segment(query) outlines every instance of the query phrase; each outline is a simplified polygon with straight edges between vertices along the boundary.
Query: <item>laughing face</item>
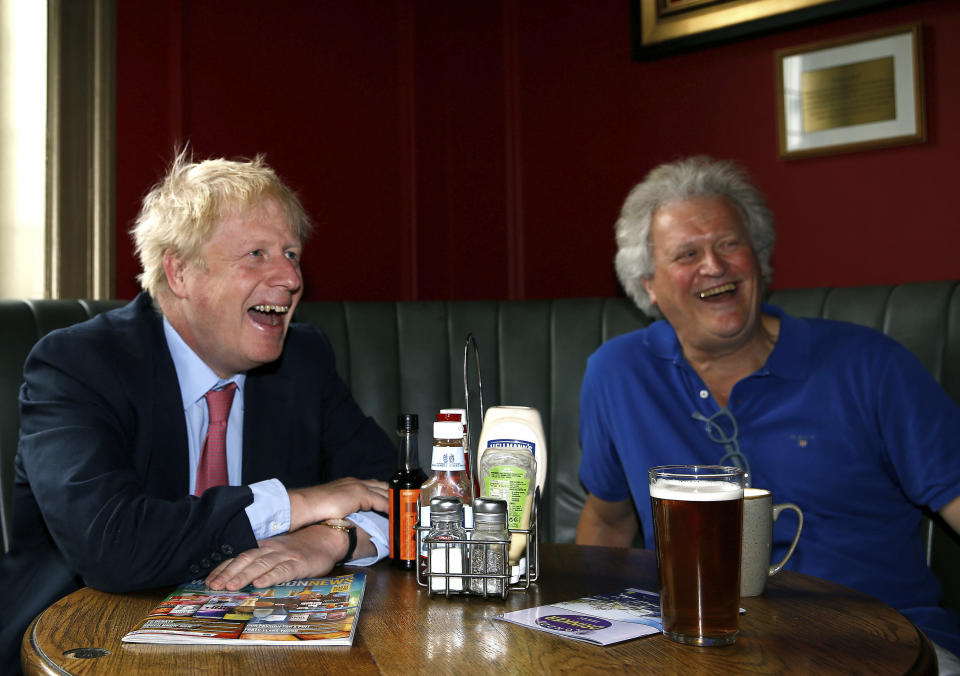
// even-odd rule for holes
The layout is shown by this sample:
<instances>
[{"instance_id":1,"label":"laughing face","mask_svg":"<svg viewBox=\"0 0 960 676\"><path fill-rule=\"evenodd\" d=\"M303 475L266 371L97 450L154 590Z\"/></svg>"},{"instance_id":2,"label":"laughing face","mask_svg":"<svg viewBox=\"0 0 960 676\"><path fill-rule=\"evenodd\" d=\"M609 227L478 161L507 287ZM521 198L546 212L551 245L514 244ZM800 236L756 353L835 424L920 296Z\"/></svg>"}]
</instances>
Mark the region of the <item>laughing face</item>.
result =
<instances>
[{"instance_id":1,"label":"laughing face","mask_svg":"<svg viewBox=\"0 0 960 676\"><path fill-rule=\"evenodd\" d=\"M738 211L723 197L704 197L664 204L657 209L651 223L650 236L653 247L654 275L643 282L650 297L674 328L685 351L694 350L708 354L728 351L746 344L756 336L759 325L762 287L758 262Z\"/></svg>"},{"instance_id":2,"label":"laughing face","mask_svg":"<svg viewBox=\"0 0 960 676\"><path fill-rule=\"evenodd\" d=\"M300 265L302 245L295 235L283 210L269 199L244 212L224 219L215 224L211 237L201 248L202 265L197 262L184 262L171 252L164 256L164 267L175 299L171 308L164 307L164 311L181 336L200 358L223 379L279 358L293 312L302 294L302 276Z\"/></svg>"}]
</instances>

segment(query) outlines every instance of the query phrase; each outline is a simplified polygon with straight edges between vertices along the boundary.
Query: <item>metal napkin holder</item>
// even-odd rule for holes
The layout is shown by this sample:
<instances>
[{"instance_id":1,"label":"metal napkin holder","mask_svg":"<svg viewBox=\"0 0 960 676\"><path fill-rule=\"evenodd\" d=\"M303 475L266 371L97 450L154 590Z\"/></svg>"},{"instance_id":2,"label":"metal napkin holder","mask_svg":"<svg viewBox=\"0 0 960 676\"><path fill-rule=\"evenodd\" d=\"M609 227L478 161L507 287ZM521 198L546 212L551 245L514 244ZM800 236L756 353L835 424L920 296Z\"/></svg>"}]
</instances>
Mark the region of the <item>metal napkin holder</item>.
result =
<instances>
[{"instance_id":1,"label":"metal napkin holder","mask_svg":"<svg viewBox=\"0 0 960 676\"><path fill-rule=\"evenodd\" d=\"M429 596L440 595L446 596L467 595L488 598L506 598L510 592L527 590L533 582L538 581L540 565L540 489L536 488L531 506L530 529L507 529L511 538L501 543L469 539L475 529L465 527L467 539L455 539L432 543L443 547L446 559L444 569L450 571L451 547L469 552L471 547L483 544L485 548L501 548L500 555L505 564L506 573L499 574L463 572L435 573L430 570L429 559L425 564L419 556L430 527L422 525L418 517L416 524L416 549L418 553L417 578L418 585L427 587ZM470 417L470 398L468 380L469 353L472 346L475 358L479 404L480 426L481 430L484 416L479 348L476 340L471 332L466 338L464 349L463 379L466 415ZM508 553L514 533L526 538L525 556L526 568L520 575L517 582L510 583L512 573ZM471 471L474 476L478 476L479 448L472 454ZM482 580L482 592L472 591L470 582L477 579ZM472 449L472 424L467 424L467 445ZM487 591L491 581L493 587L502 589L501 593L491 593ZM467 568L473 567L464 555L464 563ZM417 515L422 514L418 498ZM450 584L456 578L458 585ZM451 589L457 585L461 589Z\"/></svg>"}]
</instances>

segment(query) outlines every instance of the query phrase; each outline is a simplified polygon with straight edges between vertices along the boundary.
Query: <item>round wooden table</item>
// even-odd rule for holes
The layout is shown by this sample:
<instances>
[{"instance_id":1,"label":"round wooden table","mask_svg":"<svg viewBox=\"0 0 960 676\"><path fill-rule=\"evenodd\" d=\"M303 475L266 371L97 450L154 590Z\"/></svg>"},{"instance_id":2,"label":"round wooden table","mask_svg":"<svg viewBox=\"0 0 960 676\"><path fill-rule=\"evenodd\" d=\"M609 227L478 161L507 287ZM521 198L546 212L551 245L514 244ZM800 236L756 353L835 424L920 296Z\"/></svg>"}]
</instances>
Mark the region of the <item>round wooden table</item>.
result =
<instances>
[{"instance_id":1,"label":"round wooden table","mask_svg":"<svg viewBox=\"0 0 960 676\"><path fill-rule=\"evenodd\" d=\"M33 621L24 638L21 654L26 674L151 674L330 673L347 674L482 673L537 674L641 671L660 674L936 674L936 660L930 642L901 613L866 595L820 579L786 571L770 579L764 596L742 600L739 640L731 647L703 648L677 644L658 634L602 648L492 619L494 614L633 587L657 590L656 562L653 552L642 550L543 544L540 580L529 589L498 601L469 597L430 597L412 574L394 569L385 561L371 567L353 647L165 646L120 643L120 638L151 610L170 590L109 595L86 587L56 602Z\"/></svg>"}]
</instances>

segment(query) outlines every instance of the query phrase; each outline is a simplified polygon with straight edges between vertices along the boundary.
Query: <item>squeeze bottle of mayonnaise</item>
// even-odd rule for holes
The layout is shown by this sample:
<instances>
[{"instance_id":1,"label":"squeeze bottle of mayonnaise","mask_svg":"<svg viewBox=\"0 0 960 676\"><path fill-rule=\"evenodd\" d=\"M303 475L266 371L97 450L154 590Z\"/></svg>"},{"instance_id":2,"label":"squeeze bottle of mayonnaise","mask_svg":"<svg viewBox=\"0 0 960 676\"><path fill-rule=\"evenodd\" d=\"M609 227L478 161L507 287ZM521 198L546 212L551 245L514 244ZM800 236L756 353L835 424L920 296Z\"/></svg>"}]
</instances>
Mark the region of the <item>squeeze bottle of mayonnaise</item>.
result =
<instances>
[{"instance_id":1,"label":"squeeze bottle of mayonnaise","mask_svg":"<svg viewBox=\"0 0 960 676\"><path fill-rule=\"evenodd\" d=\"M540 413L536 408L524 406L493 406L486 411L477 447L477 466L480 473L481 491L486 496L485 479L483 471L485 455L498 449L520 448L532 455L535 461L535 482L529 486L529 497L525 496L522 503L526 508L518 526L514 526L513 511L507 509L511 528L529 529L533 497L538 489L542 498L544 494L547 471L547 447ZM513 534L511 541L511 583L515 582L526 568L527 561L523 551L526 541L525 535Z\"/></svg>"},{"instance_id":2,"label":"squeeze bottle of mayonnaise","mask_svg":"<svg viewBox=\"0 0 960 676\"><path fill-rule=\"evenodd\" d=\"M508 527L513 530L520 529L529 529L532 504L536 482L537 463L534 457L527 448L517 445L511 446L489 447L485 450L480 465L481 490L484 497L506 500L507 505ZM526 538L524 534L515 533L511 537L511 545L509 551L509 560L512 567L518 565L526 547Z\"/></svg>"},{"instance_id":3,"label":"squeeze bottle of mayonnaise","mask_svg":"<svg viewBox=\"0 0 960 676\"><path fill-rule=\"evenodd\" d=\"M492 447L519 446L524 447L535 457L537 469L536 488L540 490L541 500L545 492L545 485L547 473L547 447L540 413L536 408L524 406L493 406L486 411L477 447L477 467L479 468L485 450Z\"/></svg>"}]
</instances>

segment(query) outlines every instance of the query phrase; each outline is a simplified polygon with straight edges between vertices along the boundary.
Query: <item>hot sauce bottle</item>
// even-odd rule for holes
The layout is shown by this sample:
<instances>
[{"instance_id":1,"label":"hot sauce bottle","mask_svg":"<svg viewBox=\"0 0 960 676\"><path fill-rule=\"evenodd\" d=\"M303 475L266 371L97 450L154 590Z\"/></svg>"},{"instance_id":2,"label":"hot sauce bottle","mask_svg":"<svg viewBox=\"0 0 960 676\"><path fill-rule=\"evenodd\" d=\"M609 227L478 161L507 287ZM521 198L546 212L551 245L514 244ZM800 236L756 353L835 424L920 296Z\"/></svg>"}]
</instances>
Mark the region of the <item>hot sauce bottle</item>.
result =
<instances>
[{"instance_id":1,"label":"hot sauce bottle","mask_svg":"<svg viewBox=\"0 0 960 676\"><path fill-rule=\"evenodd\" d=\"M429 502L435 497L458 497L463 505L462 514L464 524L468 529L473 527L472 505L474 496L471 482L467 476L465 463L462 424L457 421L440 421L433 423L433 449L431 465L431 475L421 487L421 526L431 526ZM425 575L427 564L427 548L423 542L420 553L422 571Z\"/></svg>"},{"instance_id":2,"label":"hot sauce bottle","mask_svg":"<svg viewBox=\"0 0 960 676\"><path fill-rule=\"evenodd\" d=\"M406 413L398 416L397 431L400 441L400 448L398 470L388 481L390 502L389 506L390 552L391 563L400 569L412 570L416 568L418 556L416 538L417 505L421 487L427 478L419 466L418 431L418 415Z\"/></svg>"},{"instance_id":3,"label":"hot sauce bottle","mask_svg":"<svg viewBox=\"0 0 960 676\"><path fill-rule=\"evenodd\" d=\"M449 408L445 409L441 409L436 418L437 421L460 421L463 431L463 442L467 477L471 482L474 496L478 497L481 492L477 474L474 470L471 458L471 450L469 444L468 426L466 410L461 408Z\"/></svg>"}]
</instances>

